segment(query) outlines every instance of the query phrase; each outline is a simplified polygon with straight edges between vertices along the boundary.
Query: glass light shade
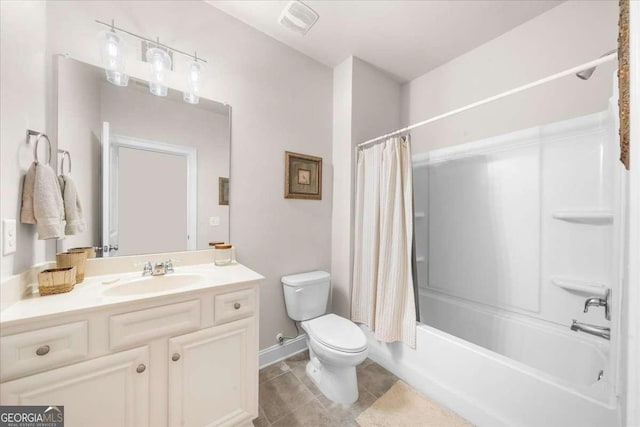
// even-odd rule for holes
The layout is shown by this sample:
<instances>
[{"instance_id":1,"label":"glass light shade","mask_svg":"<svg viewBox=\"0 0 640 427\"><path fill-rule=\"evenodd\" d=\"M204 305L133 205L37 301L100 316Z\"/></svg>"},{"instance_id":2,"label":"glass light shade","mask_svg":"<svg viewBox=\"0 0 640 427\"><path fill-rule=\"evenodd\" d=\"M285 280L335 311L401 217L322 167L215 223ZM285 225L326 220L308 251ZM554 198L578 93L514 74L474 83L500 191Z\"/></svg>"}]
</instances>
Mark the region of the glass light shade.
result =
<instances>
[{"instance_id":1,"label":"glass light shade","mask_svg":"<svg viewBox=\"0 0 640 427\"><path fill-rule=\"evenodd\" d=\"M196 61L191 61L187 63L187 90L183 94L183 100L188 103L195 104L199 104L199 95L203 86L203 64Z\"/></svg>"},{"instance_id":2,"label":"glass light shade","mask_svg":"<svg viewBox=\"0 0 640 427\"><path fill-rule=\"evenodd\" d=\"M168 90L165 82L166 80L166 72L171 69L171 58L165 50L158 48L149 48L146 53L146 58L151 67L151 75L149 83L150 92L157 96L167 96Z\"/></svg>"},{"instance_id":3,"label":"glass light shade","mask_svg":"<svg viewBox=\"0 0 640 427\"><path fill-rule=\"evenodd\" d=\"M118 86L128 86L128 75L124 73L125 67L125 48L122 38L114 32L110 31L104 31L99 34L101 49L101 56L107 79L111 83Z\"/></svg>"}]
</instances>

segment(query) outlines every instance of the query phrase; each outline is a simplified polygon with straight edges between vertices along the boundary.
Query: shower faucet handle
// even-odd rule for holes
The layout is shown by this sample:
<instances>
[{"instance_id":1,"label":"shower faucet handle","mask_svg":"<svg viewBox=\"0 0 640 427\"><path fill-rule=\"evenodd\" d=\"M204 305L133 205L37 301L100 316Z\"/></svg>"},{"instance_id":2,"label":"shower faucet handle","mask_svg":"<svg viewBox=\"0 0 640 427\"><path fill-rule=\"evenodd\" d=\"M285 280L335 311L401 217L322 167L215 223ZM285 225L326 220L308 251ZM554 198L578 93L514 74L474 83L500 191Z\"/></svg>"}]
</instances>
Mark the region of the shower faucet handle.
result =
<instances>
[{"instance_id":1,"label":"shower faucet handle","mask_svg":"<svg viewBox=\"0 0 640 427\"><path fill-rule=\"evenodd\" d=\"M586 300L584 306L584 313L588 312L590 307L605 307L605 316L606 320L611 320L610 311L609 301L610 297L610 289L607 289L604 298L595 297L591 297Z\"/></svg>"}]
</instances>

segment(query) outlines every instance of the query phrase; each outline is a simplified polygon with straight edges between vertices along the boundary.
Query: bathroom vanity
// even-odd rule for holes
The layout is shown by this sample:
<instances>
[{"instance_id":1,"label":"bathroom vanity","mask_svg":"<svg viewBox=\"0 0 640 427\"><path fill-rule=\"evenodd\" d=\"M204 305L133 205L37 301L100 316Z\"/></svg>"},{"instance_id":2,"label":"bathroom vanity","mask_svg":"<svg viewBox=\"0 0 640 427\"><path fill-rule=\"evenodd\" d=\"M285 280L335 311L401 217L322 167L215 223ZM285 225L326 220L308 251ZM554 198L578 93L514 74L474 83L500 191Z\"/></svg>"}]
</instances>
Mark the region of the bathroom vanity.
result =
<instances>
[{"instance_id":1,"label":"bathroom vanity","mask_svg":"<svg viewBox=\"0 0 640 427\"><path fill-rule=\"evenodd\" d=\"M64 405L66 426L76 426L168 426L249 425L258 414L258 285L264 277L239 264L217 268L210 263L176 268L175 273L159 276L142 277L140 271L91 276L69 293L43 297L35 295L17 301L2 311L0 318L0 392L2 405Z\"/></svg>"}]
</instances>

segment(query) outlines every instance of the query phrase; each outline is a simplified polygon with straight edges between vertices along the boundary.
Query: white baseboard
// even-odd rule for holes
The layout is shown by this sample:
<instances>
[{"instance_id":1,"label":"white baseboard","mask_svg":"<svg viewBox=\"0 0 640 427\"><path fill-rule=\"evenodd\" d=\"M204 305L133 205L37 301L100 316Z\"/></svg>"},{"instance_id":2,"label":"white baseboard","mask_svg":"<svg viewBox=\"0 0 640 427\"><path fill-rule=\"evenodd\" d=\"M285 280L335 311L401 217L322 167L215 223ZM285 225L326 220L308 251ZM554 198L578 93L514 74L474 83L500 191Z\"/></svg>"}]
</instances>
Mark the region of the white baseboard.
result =
<instances>
[{"instance_id":1,"label":"white baseboard","mask_svg":"<svg viewBox=\"0 0 640 427\"><path fill-rule=\"evenodd\" d=\"M259 367L260 369L285 359L295 354L307 349L306 338L306 334L300 334L298 337L288 340L282 345L275 345L259 351Z\"/></svg>"}]
</instances>

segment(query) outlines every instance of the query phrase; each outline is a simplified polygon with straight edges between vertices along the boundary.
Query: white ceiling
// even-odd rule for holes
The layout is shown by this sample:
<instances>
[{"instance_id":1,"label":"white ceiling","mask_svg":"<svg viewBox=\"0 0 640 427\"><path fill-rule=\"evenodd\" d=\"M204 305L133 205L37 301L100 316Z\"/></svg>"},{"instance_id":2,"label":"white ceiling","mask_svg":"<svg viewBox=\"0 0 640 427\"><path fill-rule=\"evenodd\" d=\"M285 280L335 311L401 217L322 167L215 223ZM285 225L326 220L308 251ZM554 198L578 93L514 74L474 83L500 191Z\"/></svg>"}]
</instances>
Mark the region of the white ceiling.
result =
<instances>
[{"instance_id":1,"label":"white ceiling","mask_svg":"<svg viewBox=\"0 0 640 427\"><path fill-rule=\"evenodd\" d=\"M562 0L500 0L482 1L478 0L422 1L349 1L307 0L303 2L318 12L320 19L307 35L303 36L286 29L278 24L278 17L289 1L272 0L266 1L208 0L207 3L328 66L334 67L352 54L388 72L402 82L413 79L490 40L560 4Z\"/></svg>"}]
</instances>

